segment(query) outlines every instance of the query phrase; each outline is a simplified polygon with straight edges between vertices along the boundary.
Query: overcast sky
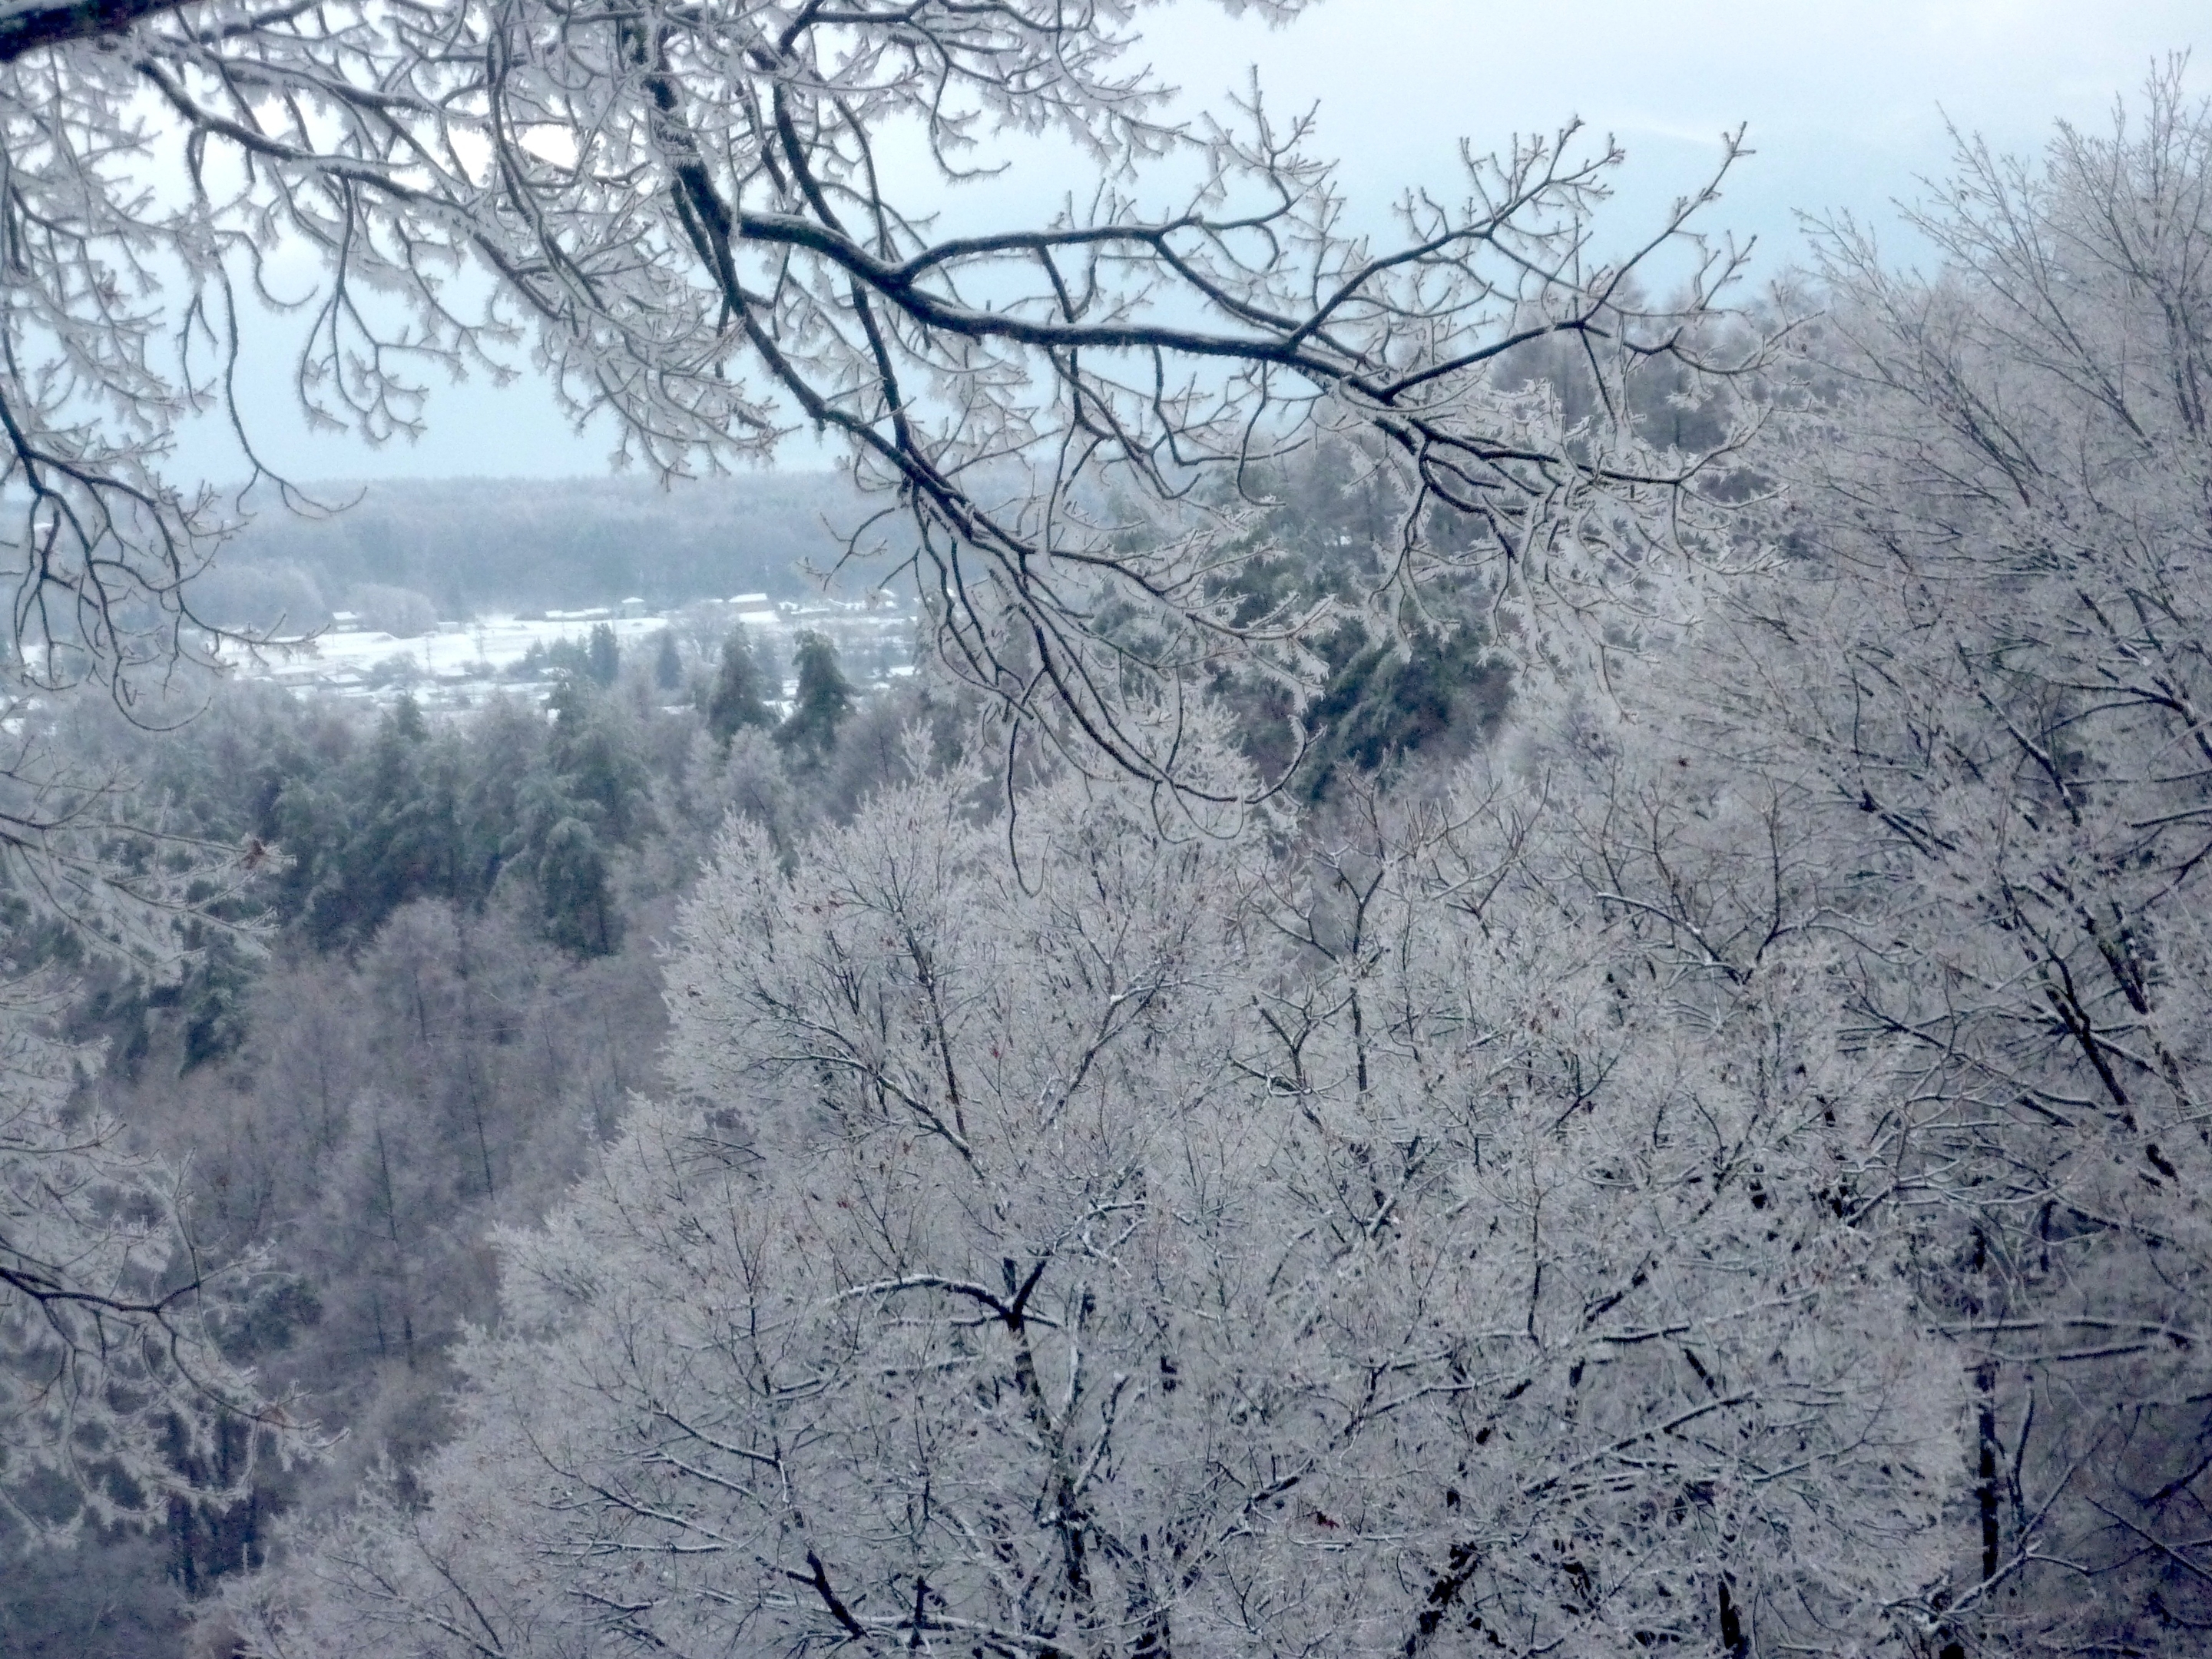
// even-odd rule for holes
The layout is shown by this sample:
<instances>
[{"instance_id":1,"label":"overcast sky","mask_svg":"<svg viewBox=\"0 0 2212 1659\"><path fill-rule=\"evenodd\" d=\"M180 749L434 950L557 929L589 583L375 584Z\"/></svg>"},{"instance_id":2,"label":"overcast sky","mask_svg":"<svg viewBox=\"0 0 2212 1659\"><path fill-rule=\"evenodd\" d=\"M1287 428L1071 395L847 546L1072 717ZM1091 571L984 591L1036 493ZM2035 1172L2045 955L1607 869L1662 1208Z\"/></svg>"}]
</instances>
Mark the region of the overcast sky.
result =
<instances>
[{"instance_id":1,"label":"overcast sky","mask_svg":"<svg viewBox=\"0 0 2212 1659\"><path fill-rule=\"evenodd\" d=\"M1731 182L1712 223L1757 235L1768 270L1799 257L1795 213L1846 211L1878 221L1947 164L1947 118L2009 151L2039 149L2057 118L2103 126L2117 94L2138 88L2154 58L2190 48L2208 32L2206 0L1862 0L1854 6L1793 0L1559 0L1503 6L1474 0L1328 0L1281 29L1186 0L1148 19L1146 52L1167 79L1203 100L1241 84L1250 64L1279 108L1319 105L1319 149L1342 158L1346 184L1358 197L1380 200L1415 182L1452 183L1462 137L1488 150L1516 131L1552 131L1571 115L1620 138L1630 160L1615 211L1632 228L1710 170L1722 130L1747 122L1756 155ZM376 451L343 439L289 434L281 418L264 418L265 444L296 477L567 476L605 471L609 437L568 433L527 384L501 394L478 386L440 391L425 439ZM970 210L983 215L1066 186L1057 161L1037 161ZM232 469L213 452L191 449L180 459L221 474ZM2196 92L2212 88L2212 55L2189 76ZM795 466L821 464L811 449L787 458Z\"/></svg>"}]
</instances>

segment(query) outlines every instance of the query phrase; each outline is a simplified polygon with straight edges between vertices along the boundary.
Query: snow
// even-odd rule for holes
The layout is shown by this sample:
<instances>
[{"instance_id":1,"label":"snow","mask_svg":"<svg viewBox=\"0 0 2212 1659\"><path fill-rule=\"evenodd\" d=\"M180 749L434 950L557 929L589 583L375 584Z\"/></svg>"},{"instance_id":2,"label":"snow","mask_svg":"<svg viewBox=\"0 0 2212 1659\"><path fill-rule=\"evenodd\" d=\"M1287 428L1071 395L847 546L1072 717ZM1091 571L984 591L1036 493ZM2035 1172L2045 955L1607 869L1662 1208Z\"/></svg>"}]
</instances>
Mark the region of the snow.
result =
<instances>
[{"instance_id":1,"label":"snow","mask_svg":"<svg viewBox=\"0 0 2212 1659\"><path fill-rule=\"evenodd\" d=\"M247 678L335 679L349 670L361 672L395 657L409 659L423 677L437 679L483 678L484 665L495 671L508 668L523 659L533 645L550 647L564 640L583 645L595 626L611 628L619 647L627 651L667 626L665 618L656 616L608 619L602 611L596 618L568 616L526 619L501 615L410 640L375 631L328 632L297 643L264 647L262 665L246 664L239 671ZM303 677L293 672L304 667L311 672Z\"/></svg>"}]
</instances>

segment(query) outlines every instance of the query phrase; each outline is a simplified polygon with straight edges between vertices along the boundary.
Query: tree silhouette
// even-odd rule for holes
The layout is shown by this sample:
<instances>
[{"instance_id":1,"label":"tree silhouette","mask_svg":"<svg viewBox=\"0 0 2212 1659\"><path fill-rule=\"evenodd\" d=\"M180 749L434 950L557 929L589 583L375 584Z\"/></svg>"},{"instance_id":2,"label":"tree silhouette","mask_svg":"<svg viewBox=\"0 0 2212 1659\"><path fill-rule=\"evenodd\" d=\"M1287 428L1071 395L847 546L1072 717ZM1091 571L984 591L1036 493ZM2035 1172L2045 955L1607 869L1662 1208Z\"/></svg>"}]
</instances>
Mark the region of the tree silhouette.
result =
<instances>
[{"instance_id":1,"label":"tree silhouette","mask_svg":"<svg viewBox=\"0 0 2212 1659\"><path fill-rule=\"evenodd\" d=\"M752 653L744 628L735 625L723 644L717 677L705 713L708 729L715 740L726 748L737 732L744 727L774 728L776 720L763 696L762 676Z\"/></svg>"},{"instance_id":2,"label":"tree silhouette","mask_svg":"<svg viewBox=\"0 0 2212 1659\"><path fill-rule=\"evenodd\" d=\"M793 712L773 733L777 744L804 764L819 764L835 747L838 731L850 713L854 695L840 668L833 643L822 633L809 631L799 635L795 654L797 681Z\"/></svg>"}]
</instances>

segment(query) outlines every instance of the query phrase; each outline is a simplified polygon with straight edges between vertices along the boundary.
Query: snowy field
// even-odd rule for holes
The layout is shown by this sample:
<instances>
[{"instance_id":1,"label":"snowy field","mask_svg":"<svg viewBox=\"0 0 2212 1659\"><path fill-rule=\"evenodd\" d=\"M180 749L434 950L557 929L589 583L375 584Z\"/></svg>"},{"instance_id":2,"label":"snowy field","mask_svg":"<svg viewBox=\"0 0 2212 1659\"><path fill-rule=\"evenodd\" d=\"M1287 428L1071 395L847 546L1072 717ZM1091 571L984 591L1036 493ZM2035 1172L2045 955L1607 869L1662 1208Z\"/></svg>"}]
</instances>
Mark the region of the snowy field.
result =
<instances>
[{"instance_id":1,"label":"snowy field","mask_svg":"<svg viewBox=\"0 0 2212 1659\"><path fill-rule=\"evenodd\" d=\"M654 637L672 624L665 612L621 617L601 611L531 617L493 616L410 639L375 630L331 629L309 639L229 653L239 678L281 684L301 693L389 703L406 691L428 711L473 708L501 692L529 695L546 689L544 682L518 680L513 672L534 647L586 644L596 626L610 627L626 660L654 649ZM787 662L798 631L819 628L836 641L851 680L863 685L910 672L906 642L910 639L911 613L895 605L864 607L819 603L771 607L755 595L734 602L703 602L723 611L708 625L711 635L740 623L773 661ZM697 639L698 605L686 606L680 634Z\"/></svg>"},{"instance_id":2,"label":"snowy field","mask_svg":"<svg viewBox=\"0 0 2212 1659\"><path fill-rule=\"evenodd\" d=\"M605 617L584 620L494 617L454 629L406 640L375 631L325 632L300 646L264 653L266 665L241 671L249 678L336 678L350 672L359 675L397 658L409 659L425 678L477 678L512 668L535 646L549 647L564 641L581 645L601 622L612 629L624 653L637 648L668 625L665 617L653 615L637 617ZM734 617L750 628L775 629L783 621L774 611Z\"/></svg>"}]
</instances>

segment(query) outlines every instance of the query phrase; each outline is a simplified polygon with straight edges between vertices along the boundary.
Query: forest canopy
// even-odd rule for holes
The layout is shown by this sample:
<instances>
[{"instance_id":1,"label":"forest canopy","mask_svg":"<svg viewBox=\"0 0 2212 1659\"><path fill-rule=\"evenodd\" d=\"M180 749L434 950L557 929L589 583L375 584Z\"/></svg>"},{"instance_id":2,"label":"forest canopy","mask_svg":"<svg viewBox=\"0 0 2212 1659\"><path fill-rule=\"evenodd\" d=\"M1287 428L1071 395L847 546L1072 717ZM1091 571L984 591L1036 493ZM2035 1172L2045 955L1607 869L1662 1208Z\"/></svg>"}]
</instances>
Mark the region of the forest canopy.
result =
<instances>
[{"instance_id":1,"label":"forest canopy","mask_svg":"<svg viewBox=\"0 0 2212 1659\"><path fill-rule=\"evenodd\" d=\"M2107 132L2062 129L2038 163L1966 145L1915 228L1940 257L1915 274L1844 222L1790 292L1731 310L1736 251L1696 240L1706 190L1633 245L1692 256L1673 301L1591 254L1610 150L1571 132L1471 163L1462 200L1409 204L1395 250L1344 234L1332 175L1262 101L1177 124L1128 59L1141 7L955 4L130 4L0 15L11 303L0 311L16 604L1 832L12 985L0 1024L0 1527L10 1630L58 1651L94 1594L143 1620L143 1650L254 1655L1447 1653L2188 1654L2212 1620L2209 859L2212 787L2212 116L2170 68ZM835 437L925 598L933 663L864 696L822 633L799 638L787 705L742 630L623 656L610 628L535 692L436 723L404 696L366 718L192 675L210 640L194 581L230 509L163 477L164 434L185 407L226 402L241 288L295 244L321 261L297 389L311 411L375 435L416 419L415 364L489 364L523 341L575 412L614 414L634 457L665 477L766 457L795 424ZM955 176L972 124L1075 139L1104 182L1054 222L953 239L883 188L875 144L907 121ZM155 367L161 309L126 276L189 296L186 367ZM1172 213L1142 209L1127 181L1166 161L1201 180ZM139 193L134 167L180 145L190 198Z\"/></svg>"}]
</instances>

